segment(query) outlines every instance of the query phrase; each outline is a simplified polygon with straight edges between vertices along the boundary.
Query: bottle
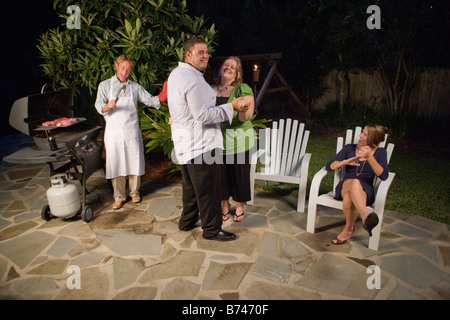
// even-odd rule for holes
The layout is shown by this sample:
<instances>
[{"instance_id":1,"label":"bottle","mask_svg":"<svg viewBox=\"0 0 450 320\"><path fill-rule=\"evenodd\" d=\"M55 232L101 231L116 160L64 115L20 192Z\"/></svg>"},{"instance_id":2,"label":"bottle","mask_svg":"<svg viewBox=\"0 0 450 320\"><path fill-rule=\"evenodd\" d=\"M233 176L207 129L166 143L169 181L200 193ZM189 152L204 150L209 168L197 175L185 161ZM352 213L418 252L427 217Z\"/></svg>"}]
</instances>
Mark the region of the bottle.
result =
<instances>
[{"instance_id":1,"label":"bottle","mask_svg":"<svg viewBox=\"0 0 450 320\"><path fill-rule=\"evenodd\" d=\"M57 144L55 139L51 133L52 132L48 132L48 139L49 145L51 150L54 151L58 150Z\"/></svg>"}]
</instances>

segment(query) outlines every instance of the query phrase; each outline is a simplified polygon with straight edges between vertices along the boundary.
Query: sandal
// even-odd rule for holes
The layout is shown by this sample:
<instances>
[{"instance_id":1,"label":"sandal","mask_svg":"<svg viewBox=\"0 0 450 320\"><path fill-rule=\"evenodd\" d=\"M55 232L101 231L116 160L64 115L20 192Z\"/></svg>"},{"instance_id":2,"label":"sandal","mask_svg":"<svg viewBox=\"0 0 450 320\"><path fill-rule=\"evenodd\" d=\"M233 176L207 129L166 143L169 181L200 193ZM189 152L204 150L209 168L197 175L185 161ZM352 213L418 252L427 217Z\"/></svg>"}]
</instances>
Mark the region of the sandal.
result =
<instances>
[{"instance_id":1,"label":"sandal","mask_svg":"<svg viewBox=\"0 0 450 320\"><path fill-rule=\"evenodd\" d=\"M379 221L378 215L374 212L371 212L363 223L363 226L366 231L368 231L370 238L372 235L372 229L376 227L378 225Z\"/></svg>"},{"instance_id":2,"label":"sandal","mask_svg":"<svg viewBox=\"0 0 450 320\"><path fill-rule=\"evenodd\" d=\"M240 213L242 214L235 214L233 219L235 222L239 222L243 220L244 218L244 212Z\"/></svg>"},{"instance_id":3,"label":"sandal","mask_svg":"<svg viewBox=\"0 0 450 320\"><path fill-rule=\"evenodd\" d=\"M332 244L337 245L345 244L346 243L348 239L346 240L340 240L336 235L335 239L332 240Z\"/></svg>"},{"instance_id":4,"label":"sandal","mask_svg":"<svg viewBox=\"0 0 450 320\"><path fill-rule=\"evenodd\" d=\"M353 230L352 233L351 233L349 238L345 240L342 240L338 238L338 234L332 241L332 244L336 245L340 245L344 244L349 240L351 236L354 232L355 230L355 226L353 226Z\"/></svg>"},{"instance_id":5,"label":"sandal","mask_svg":"<svg viewBox=\"0 0 450 320\"><path fill-rule=\"evenodd\" d=\"M222 213L222 219L223 221L227 221L229 218L229 212L230 214L229 210L227 213Z\"/></svg>"}]
</instances>

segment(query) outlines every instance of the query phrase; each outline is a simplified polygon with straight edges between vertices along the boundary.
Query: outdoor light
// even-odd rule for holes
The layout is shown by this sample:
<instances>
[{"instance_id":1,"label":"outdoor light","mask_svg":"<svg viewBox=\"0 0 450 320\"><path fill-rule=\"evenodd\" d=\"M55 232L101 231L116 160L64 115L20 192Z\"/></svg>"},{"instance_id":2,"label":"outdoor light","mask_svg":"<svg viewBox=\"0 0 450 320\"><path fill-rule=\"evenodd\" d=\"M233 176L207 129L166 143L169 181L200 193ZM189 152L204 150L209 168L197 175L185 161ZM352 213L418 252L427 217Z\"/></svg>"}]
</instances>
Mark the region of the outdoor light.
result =
<instances>
[{"instance_id":1,"label":"outdoor light","mask_svg":"<svg viewBox=\"0 0 450 320\"><path fill-rule=\"evenodd\" d=\"M253 74L253 81L255 82L259 82L260 69L258 65L256 64L254 65Z\"/></svg>"}]
</instances>

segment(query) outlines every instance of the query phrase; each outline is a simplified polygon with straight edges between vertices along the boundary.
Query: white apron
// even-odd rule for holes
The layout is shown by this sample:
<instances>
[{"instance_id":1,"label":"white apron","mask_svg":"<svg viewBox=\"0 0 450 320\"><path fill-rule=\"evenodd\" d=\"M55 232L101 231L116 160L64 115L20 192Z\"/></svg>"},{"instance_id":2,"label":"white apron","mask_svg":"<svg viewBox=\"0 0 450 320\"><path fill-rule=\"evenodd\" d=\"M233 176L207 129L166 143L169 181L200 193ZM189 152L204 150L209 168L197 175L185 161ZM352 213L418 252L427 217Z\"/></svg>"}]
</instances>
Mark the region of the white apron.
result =
<instances>
[{"instance_id":1,"label":"white apron","mask_svg":"<svg viewBox=\"0 0 450 320\"><path fill-rule=\"evenodd\" d=\"M126 86L130 93L127 98L122 96L116 101L116 108L111 110L105 117L106 125L104 138L106 154L106 179L111 179L120 176L136 175L141 177L145 172L145 164L143 142L142 136L139 125L139 121L135 104L134 104L131 86ZM112 87L109 94L109 100L117 98L112 95Z\"/></svg>"}]
</instances>

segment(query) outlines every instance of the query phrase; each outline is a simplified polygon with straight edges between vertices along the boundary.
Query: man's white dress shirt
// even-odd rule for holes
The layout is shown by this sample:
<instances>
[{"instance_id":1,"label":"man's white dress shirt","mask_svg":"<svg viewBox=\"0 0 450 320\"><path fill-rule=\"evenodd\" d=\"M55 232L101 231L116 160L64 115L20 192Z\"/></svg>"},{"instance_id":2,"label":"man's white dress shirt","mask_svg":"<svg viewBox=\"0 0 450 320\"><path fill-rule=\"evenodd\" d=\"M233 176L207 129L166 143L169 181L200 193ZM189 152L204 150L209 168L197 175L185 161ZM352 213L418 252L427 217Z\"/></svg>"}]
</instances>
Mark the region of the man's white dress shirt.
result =
<instances>
[{"instance_id":1,"label":"man's white dress shirt","mask_svg":"<svg viewBox=\"0 0 450 320\"><path fill-rule=\"evenodd\" d=\"M220 122L227 121L231 123L233 115L233 108L231 103L216 106L216 91L205 81L203 73L199 71L188 63L183 62L179 62L178 67L173 70L169 76L167 89L169 110L172 121L172 137L176 156L179 164L185 164L190 160L213 149L223 149L223 137L220 126Z\"/></svg>"}]
</instances>

